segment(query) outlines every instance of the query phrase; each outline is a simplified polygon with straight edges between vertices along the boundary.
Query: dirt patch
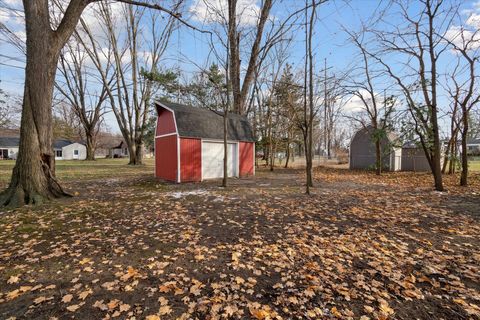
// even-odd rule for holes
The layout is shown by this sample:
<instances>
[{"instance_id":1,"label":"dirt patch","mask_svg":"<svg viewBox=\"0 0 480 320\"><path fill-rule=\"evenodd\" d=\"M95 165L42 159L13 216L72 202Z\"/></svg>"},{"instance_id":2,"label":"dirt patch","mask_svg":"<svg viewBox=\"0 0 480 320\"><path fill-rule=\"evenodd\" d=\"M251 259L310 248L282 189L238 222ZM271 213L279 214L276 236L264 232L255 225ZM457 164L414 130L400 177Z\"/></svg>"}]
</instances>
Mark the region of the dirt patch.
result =
<instances>
[{"instance_id":1,"label":"dirt patch","mask_svg":"<svg viewBox=\"0 0 480 320\"><path fill-rule=\"evenodd\" d=\"M448 193L432 192L430 176L399 173L377 177L370 173L324 168L316 170L313 196L304 195L303 171L290 169L271 172L261 168L255 177L231 180L228 188L220 188L220 181L176 185L158 181L146 172L133 177L70 181L66 187L77 196L64 201L33 208L29 207L2 213L0 220L0 318L32 319L69 318L89 319L106 317L142 319L155 314L164 319L201 319L234 318L242 319L295 318L410 319L474 319L479 317L480 287L479 190L478 177L472 177L473 186L462 190L454 185L454 179L447 178Z\"/></svg>"}]
</instances>

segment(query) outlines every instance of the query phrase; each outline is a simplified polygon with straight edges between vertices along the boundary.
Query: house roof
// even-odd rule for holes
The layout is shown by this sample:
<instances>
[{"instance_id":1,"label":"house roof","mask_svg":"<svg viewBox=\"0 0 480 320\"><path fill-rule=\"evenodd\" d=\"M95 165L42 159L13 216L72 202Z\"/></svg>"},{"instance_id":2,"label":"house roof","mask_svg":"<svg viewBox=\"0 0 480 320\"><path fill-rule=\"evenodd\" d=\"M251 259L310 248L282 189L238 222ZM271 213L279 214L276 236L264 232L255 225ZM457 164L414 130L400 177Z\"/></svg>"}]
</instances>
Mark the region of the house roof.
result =
<instances>
[{"instance_id":1,"label":"house roof","mask_svg":"<svg viewBox=\"0 0 480 320\"><path fill-rule=\"evenodd\" d=\"M119 144L112 147L112 149L121 149L125 147L122 145L126 144L122 139Z\"/></svg>"},{"instance_id":2,"label":"house roof","mask_svg":"<svg viewBox=\"0 0 480 320\"><path fill-rule=\"evenodd\" d=\"M62 149L62 148L71 144L76 143L72 141L67 139L58 139L54 141L53 146L54 149Z\"/></svg>"},{"instance_id":3,"label":"house roof","mask_svg":"<svg viewBox=\"0 0 480 320\"><path fill-rule=\"evenodd\" d=\"M166 107L174 112L175 120L177 125L178 135L185 137L190 137L212 139L223 139L223 113L203 108L184 105L175 103L157 102L157 105ZM248 120L245 116L232 113L228 113L228 139L235 141L255 141L252 129Z\"/></svg>"},{"instance_id":4,"label":"house roof","mask_svg":"<svg viewBox=\"0 0 480 320\"><path fill-rule=\"evenodd\" d=\"M0 147L17 147L19 146L20 138L18 137L0 137ZM54 141L53 146L54 149L61 149L64 147L74 143L76 143L72 141L67 139L58 139Z\"/></svg>"},{"instance_id":5,"label":"house roof","mask_svg":"<svg viewBox=\"0 0 480 320\"><path fill-rule=\"evenodd\" d=\"M19 137L0 137L0 147L15 147L19 146Z\"/></svg>"},{"instance_id":6,"label":"house roof","mask_svg":"<svg viewBox=\"0 0 480 320\"><path fill-rule=\"evenodd\" d=\"M467 141L467 144L480 144L480 138L478 139L472 139Z\"/></svg>"}]
</instances>

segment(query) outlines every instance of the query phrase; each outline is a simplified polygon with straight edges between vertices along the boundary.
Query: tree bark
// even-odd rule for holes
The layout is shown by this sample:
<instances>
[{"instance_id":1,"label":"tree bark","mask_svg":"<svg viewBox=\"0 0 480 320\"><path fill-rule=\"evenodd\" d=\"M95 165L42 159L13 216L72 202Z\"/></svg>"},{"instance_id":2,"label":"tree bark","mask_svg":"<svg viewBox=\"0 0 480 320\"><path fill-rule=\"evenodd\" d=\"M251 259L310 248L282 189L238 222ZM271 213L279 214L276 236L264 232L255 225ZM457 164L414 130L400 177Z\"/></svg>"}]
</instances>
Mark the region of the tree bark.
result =
<instances>
[{"instance_id":1,"label":"tree bark","mask_svg":"<svg viewBox=\"0 0 480 320\"><path fill-rule=\"evenodd\" d=\"M85 137L86 135L86 154L87 152L86 159L88 161L93 161L95 160L95 156L96 142L95 135L90 132L86 132Z\"/></svg>"},{"instance_id":2,"label":"tree bark","mask_svg":"<svg viewBox=\"0 0 480 320\"><path fill-rule=\"evenodd\" d=\"M223 172L223 176L222 187L227 187L228 175L228 144L227 140L228 132L228 110L229 109L225 108L223 119L223 128L224 142L223 140L224 146L224 151Z\"/></svg>"},{"instance_id":3,"label":"tree bark","mask_svg":"<svg viewBox=\"0 0 480 320\"><path fill-rule=\"evenodd\" d=\"M288 166L290 158L290 137L288 134L286 145L286 162L284 166L284 168L288 168Z\"/></svg>"},{"instance_id":4,"label":"tree bark","mask_svg":"<svg viewBox=\"0 0 480 320\"><path fill-rule=\"evenodd\" d=\"M460 181L460 185L463 186L467 186L468 184L468 167L467 140L469 127L468 118L468 114L469 116L468 110L465 109L467 108L461 108L463 109L462 118L463 125L462 132L462 142L461 147L462 145L461 156L462 168Z\"/></svg>"},{"instance_id":5,"label":"tree bark","mask_svg":"<svg viewBox=\"0 0 480 320\"><path fill-rule=\"evenodd\" d=\"M143 141L138 141L134 143L136 144L135 148L135 163L133 163L131 164L138 165L142 165L145 163L143 162L144 156L144 145Z\"/></svg>"},{"instance_id":6,"label":"tree bark","mask_svg":"<svg viewBox=\"0 0 480 320\"><path fill-rule=\"evenodd\" d=\"M308 72L309 76L309 107L308 124L306 128L306 133L307 133L305 138L306 148L305 152L306 156L306 193L310 195L310 187L313 187L312 169L313 165L312 160L313 162L313 131L314 109L314 91L313 74L314 72L313 67L313 63L312 42L314 22L316 11L316 4L315 0L312 0L312 12L310 18L309 28L308 35L308 54L309 68Z\"/></svg>"},{"instance_id":7,"label":"tree bark","mask_svg":"<svg viewBox=\"0 0 480 320\"><path fill-rule=\"evenodd\" d=\"M19 151L17 159L9 186L0 196L0 205L14 207L29 204L39 204L51 199L69 196L62 188L55 177L55 159L52 146L52 101L56 69L61 49L71 33L86 3L79 1L75 4L70 4L57 31L53 31L50 27L48 1L35 1L23 0L24 7L27 39L26 44L26 57L25 80L21 122ZM70 20L75 20L75 24Z\"/></svg>"}]
</instances>

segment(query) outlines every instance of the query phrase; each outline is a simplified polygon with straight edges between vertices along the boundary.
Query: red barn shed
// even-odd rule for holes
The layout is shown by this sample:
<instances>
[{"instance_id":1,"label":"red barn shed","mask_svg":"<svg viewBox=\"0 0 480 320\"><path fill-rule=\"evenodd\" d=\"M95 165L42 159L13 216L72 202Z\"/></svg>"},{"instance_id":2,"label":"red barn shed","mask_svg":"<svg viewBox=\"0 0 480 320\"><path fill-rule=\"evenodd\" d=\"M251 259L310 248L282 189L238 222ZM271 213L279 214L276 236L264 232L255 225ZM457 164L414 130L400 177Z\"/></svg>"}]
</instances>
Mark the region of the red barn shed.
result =
<instances>
[{"instance_id":1,"label":"red barn shed","mask_svg":"<svg viewBox=\"0 0 480 320\"><path fill-rule=\"evenodd\" d=\"M156 107L158 115L155 138L155 174L158 178L179 183L184 182L193 182L223 177L223 157L224 153L223 134L223 117L221 113L202 108L198 108L174 103L157 102ZM235 114L229 114L228 119L228 177L241 177L255 174L254 166L255 144L252 129L246 117Z\"/></svg>"}]
</instances>

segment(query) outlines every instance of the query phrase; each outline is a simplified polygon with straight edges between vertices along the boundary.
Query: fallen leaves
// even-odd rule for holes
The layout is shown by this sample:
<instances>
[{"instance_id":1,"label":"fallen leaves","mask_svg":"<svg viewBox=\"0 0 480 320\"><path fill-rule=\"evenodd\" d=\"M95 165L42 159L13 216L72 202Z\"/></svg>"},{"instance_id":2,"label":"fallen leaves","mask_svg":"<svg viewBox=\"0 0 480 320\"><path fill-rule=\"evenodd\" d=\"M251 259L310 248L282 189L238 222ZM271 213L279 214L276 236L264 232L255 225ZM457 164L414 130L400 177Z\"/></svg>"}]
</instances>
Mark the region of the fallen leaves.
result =
<instances>
[{"instance_id":1,"label":"fallen leaves","mask_svg":"<svg viewBox=\"0 0 480 320\"><path fill-rule=\"evenodd\" d=\"M44 296L40 296L33 300L34 304L39 304L46 301L47 299L48 298Z\"/></svg>"},{"instance_id":2,"label":"fallen leaves","mask_svg":"<svg viewBox=\"0 0 480 320\"><path fill-rule=\"evenodd\" d=\"M10 277L7 281L8 284L15 284L19 282L20 278L19 276L10 276Z\"/></svg>"},{"instance_id":3,"label":"fallen leaves","mask_svg":"<svg viewBox=\"0 0 480 320\"><path fill-rule=\"evenodd\" d=\"M79 292L78 298L81 300L85 300L88 296L89 295L93 293L92 289L88 289L84 291L83 290L80 294Z\"/></svg>"},{"instance_id":4,"label":"fallen leaves","mask_svg":"<svg viewBox=\"0 0 480 320\"><path fill-rule=\"evenodd\" d=\"M159 312L158 312L160 316L170 314L172 311L171 307L167 305L166 305L159 307Z\"/></svg>"},{"instance_id":5,"label":"fallen leaves","mask_svg":"<svg viewBox=\"0 0 480 320\"><path fill-rule=\"evenodd\" d=\"M14 310L19 302L29 304L25 317L34 318L35 312L61 308L74 317L157 319L210 319L233 318L274 319L391 319L400 315L413 318L416 312L428 309L434 319L439 306L454 310L464 318L478 318L480 294L471 284L480 282L479 267L480 257L478 237L480 226L477 220L464 213L454 214L448 207L455 197L442 197L409 187L402 177L396 186L387 174L386 182L362 173L321 173L317 177L323 179L314 196L305 197L289 186L298 176L290 175L285 187L276 185L278 180L269 180L269 187L235 185L235 192L221 191L221 200L215 190L187 196L181 203L165 197L163 192L146 181L146 186L95 186L96 201L77 200L60 212L47 208L37 216L41 228L25 237L17 232L22 214L6 216L7 225L0 227L0 258L7 263L0 267L1 279L0 302ZM119 203L112 209L111 200ZM90 193L88 185L82 194ZM169 189L182 188L173 184ZM467 198L462 202L474 204Z\"/></svg>"},{"instance_id":6,"label":"fallen leaves","mask_svg":"<svg viewBox=\"0 0 480 320\"><path fill-rule=\"evenodd\" d=\"M120 280L123 281L127 281L132 278L139 277L140 277L140 275L139 271L134 268L130 266L129 266L126 273L120 276Z\"/></svg>"},{"instance_id":7,"label":"fallen leaves","mask_svg":"<svg viewBox=\"0 0 480 320\"><path fill-rule=\"evenodd\" d=\"M82 306L78 304L73 304L75 305L71 305L65 308L67 309L67 310L71 312L75 312Z\"/></svg>"},{"instance_id":8,"label":"fallen leaves","mask_svg":"<svg viewBox=\"0 0 480 320\"><path fill-rule=\"evenodd\" d=\"M65 303L70 303L72 301L73 297L73 295L72 294L68 294L62 297L62 302Z\"/></svg>"}]
</instances>

